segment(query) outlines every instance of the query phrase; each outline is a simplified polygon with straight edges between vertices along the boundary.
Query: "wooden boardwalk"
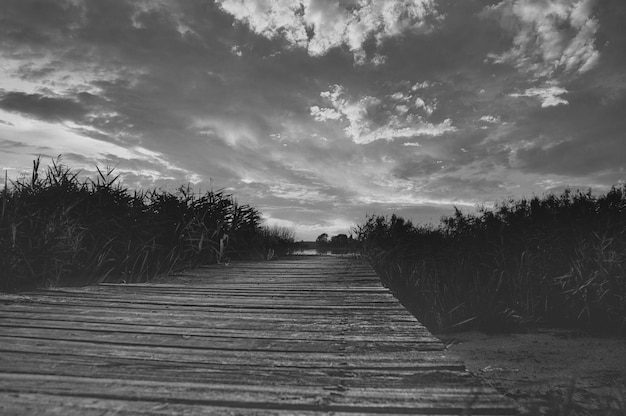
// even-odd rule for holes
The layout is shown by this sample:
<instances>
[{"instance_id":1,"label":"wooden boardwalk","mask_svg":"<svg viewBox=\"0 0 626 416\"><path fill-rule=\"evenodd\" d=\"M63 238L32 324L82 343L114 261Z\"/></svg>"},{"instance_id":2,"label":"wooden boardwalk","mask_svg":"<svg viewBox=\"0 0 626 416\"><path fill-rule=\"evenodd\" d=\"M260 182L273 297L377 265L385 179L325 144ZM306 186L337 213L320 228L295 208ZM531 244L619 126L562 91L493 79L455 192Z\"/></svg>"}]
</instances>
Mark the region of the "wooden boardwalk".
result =
<instances>
[{"instance_id":1,"label":"wooden boardwalk","mask_svg":"<svg viewBox=\"0 0 626 416\"><path fill-rule=\"evenodd\" d=\"M14 295L0 295L0 415L179 415L459 414L515 414L515 404L482 385L464 369L463 364L446 356L445 347L411 316L380 283L370 267L358 259L312 256L268 262L243 262L227 266L206 267L149 284L125 284L44 290Z\"/></svg>"}]
</instances>

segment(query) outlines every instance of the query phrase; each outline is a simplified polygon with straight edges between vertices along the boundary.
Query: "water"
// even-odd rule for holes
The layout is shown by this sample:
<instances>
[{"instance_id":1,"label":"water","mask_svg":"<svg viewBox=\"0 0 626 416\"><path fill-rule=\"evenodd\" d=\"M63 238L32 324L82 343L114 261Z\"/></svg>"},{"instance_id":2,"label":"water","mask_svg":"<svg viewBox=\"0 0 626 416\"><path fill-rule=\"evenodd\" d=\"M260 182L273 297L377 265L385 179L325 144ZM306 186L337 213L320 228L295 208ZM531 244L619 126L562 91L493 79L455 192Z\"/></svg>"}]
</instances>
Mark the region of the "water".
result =
<instances>
[{"instance_id":1,"label":"water","mask_svg":"<svg viewBox=\"0 0 626 416\"><path fill-rule=\"evenodd\" d=\"M340 255L353 254L355 255L359 253L358 251L347 249L342 249L301 249L293 252L292 255Z\"/></svg>"}]
</instances>

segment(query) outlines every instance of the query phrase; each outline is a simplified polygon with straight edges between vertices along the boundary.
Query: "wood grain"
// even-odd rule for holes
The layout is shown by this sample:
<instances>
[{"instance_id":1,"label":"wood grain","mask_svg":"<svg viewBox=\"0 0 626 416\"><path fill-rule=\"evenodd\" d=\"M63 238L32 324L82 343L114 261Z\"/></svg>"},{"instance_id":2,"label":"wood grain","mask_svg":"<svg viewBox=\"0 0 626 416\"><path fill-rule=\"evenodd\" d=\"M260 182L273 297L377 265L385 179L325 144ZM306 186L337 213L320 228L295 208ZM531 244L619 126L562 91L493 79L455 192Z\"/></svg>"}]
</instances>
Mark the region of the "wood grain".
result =
<instances>
[{"instance_id":1,"label":"wood grain","mask_svg":"<svg viewBox=\"0 0 626 416\"><path fill-rule=\"evenodd\" d=\"M88 287L66 287L15 294L0 294L0 415L44 414L49 415L198 415L443 414L516 414L514 403L482 385L455 358L448 355L443 344L406 311L380 283L370 266L358 259L329 256L300 256L269 262L244 262L206 267L158 279L148 284L106 284Z\"/></svg>"}]
</instances>

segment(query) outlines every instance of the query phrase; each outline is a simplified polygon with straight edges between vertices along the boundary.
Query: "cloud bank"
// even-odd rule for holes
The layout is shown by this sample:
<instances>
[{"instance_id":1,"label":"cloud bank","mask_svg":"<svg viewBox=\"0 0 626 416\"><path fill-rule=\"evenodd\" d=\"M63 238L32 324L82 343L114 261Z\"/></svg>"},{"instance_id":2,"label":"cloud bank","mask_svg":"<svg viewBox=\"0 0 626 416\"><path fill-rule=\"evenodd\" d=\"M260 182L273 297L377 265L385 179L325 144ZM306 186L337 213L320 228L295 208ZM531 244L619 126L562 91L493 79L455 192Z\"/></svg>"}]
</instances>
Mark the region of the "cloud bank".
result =
<instances>
[{"instance_id":1,"label":"cloud bank","mask_svg":"<svg viewBox=\"0 0 626 416\"><path fill-rule=\"evenodd\" d=\"M343 86L335 85L329 91L325 91L320 94L331 107L324 107L314 106L310 107L311 114L318 122L333 121L342 121L346 125L344 129L346 135L358 144L365 144L380 140L390 141L401 138L412 138L420 136L439 136L447 132L452 132L457 130L452 124L452 119L446 119L439 123L434 123L426 121L433 113L437 105L434 99L429 105L420 97L414 95L414 90L405 92L401 91L379 97L365 95L357 99L350 97Z\"/></svg>"},{"instance_id":2,"label":"cloud bank","mask_svg":"<svg viewBox=\"0 0 626 416\"><path fill-rule=\"evenodd\" d=\"M45 162L63 152L63 162L92 174L95 165L116 167L126 186L174 188L191 181L199 190L221 187L244 202L257 206L271 223L296 226L300 238L314 238L321 233L349 232L349 225L361 222L367 214L399 214L418 221L437 220L455 205L469 209L475 204L577 186L604 189L626 178L624 139L626 98L626 3L622 0L236 0L57 0L2 0L0 8L0 166L13 178L30 168L32 159L40 155Z\"/></svg>"},{"instance_id":3,"label":"cloud bank","mask_svg":"<svg viewBox=\"0 0 626 416\"><path fill-rule=\"evenodd\" d=\"M599 21L593 14L597 0L505 0L494 6L488 7L482 14L497 19L501 27L513 37L512 47L503 53L490 55L495 63L512 63L520 70L533 73L538 77L551 77L559 72L567 74L582 74L596 66L600 55L595 46L595 38L599 29Z\"/></svg>"},{"instance_id":4,"label":"cloud bank","mask_svg":"<svg viewBox=\"0 0 626 416\"><path fill-rule=\"evenodd\" d=\"M330 0L306 0L302 1L282 0L218 0L219 6L239 21L247 25L256 33L271 39L279 37L285 40L289 45L306 49L311 56L325 55L332 48L347 46L354 56L355 62L364 63L367 57L365 45L368 40L373 40L378 44L389 38L396 37L408 32L429 32L443 17L437 12L434 0L396 0L386 1L366 0L352 1ZM372 57L373 63L383 63L384 59L378 54Z\"/></svg>"}]
</instances>

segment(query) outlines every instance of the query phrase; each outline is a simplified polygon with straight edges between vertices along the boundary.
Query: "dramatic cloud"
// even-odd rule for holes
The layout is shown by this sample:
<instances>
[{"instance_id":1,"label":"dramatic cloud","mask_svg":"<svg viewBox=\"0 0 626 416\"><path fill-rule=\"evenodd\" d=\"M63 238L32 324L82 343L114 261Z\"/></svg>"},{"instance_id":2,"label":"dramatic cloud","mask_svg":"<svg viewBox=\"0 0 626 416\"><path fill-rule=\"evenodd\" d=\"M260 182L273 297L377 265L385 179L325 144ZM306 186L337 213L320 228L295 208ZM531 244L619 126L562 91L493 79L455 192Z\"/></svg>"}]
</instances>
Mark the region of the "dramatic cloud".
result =
<instances>
[{"instance_id":1,"label":"dramatic cloud","mask_svg":"<svg viewBox=\"0 0 626 416\"><path fill-rule=\"evenodd\" d=\"M480 204L572 185L602 191L624 179L626 168L624 143L626 96L626 3L622 0L213 0L2 0L0 8L0 166L12 179L31 167L32 159L42 155L44 164L61 153L66 164L93 174L95 165L115 167L126 186L174 188L192 182L198 190L221 188L261 210L268 223L295 227L298 238L311 239L322 233L347 233L368 214L398 214L420 221L437 221L441 215L452 213L455 205L468 210Z\"/></svg>"},{"instance_id":2,"label":"dramatic cloud","mask_svg":"<svg viewBox=\"0 0 626 416\"><path fill-rule=\"evenodd\" d=\"M576 73L580 74L590 70L598 63L599 53L595 46L595 38L599 28L599 20L592 14L597 0L505 0L498 4L487 8L482 15L497 18L502 27L513 36L513 46L504 53L490 55L494 61L500 63L512 63L521 70L533 73L538 77L552 77L557 70L569 74Z\"/></svg>"},{"instance_id":3,"label":"dramatic cloud","mask_svg":"<svg viewBox=\"0 0 626 416\"><path fill-rule=\"evenodd\" d=\"M565 89L560 87L552 86L537 88L531 88L527 89L524 93L513 93L509 96L516 97L538 97L541 101L541 106L542 108L560 105L566 105L570 103L568 101L560 97L560 96L569 92Z\"/></svg>"},{"instance_id":4,"label":"dramatic cloud","mask_svg":"<svg viewBox=\"0 0 626 416\"><path fill-rule=\"evenodd\" d=\"M346 45L353 54L357 63L364 63L366 58L364 46L368 40L373 39L379 44L388 38L395 37L407 32L428 32L441 18L436 9L434 0L397 0L381 1L369 0L351 1L329 0L306 0L302 1L282 0L217 0L220 7L240 21L246 24L255 32L268 38L282 37L289 45L305 48L311 56L318 56L327 53L330 49ZM371 60L376 64L384 63L385 58L380 55L374 55Z\"/></svg>"},{"instance_id":5,"label":"dramatic cloud","mask_svg":"<svg viewBox=\"0 0 626 416\"><path fill-rule=\"evenodd\" d=\"M383 139L389 141L400 138L410 138L418 136L439 136L447 132L457 131L450 119L446 119L440 123L436 124L425 121L433 112L436 107L436 101L429 105L420 97L415 98L411 92L396 92L382 98L366 95L358 99L350 98L342 86L335 85L331 90L322 92L321 96L329 102L332 107L324 107L314 106L310 108L311 114L317 121L340 120L347 124L343 131L357 144L364 144Z\"/></svg>"}]
</instances>

